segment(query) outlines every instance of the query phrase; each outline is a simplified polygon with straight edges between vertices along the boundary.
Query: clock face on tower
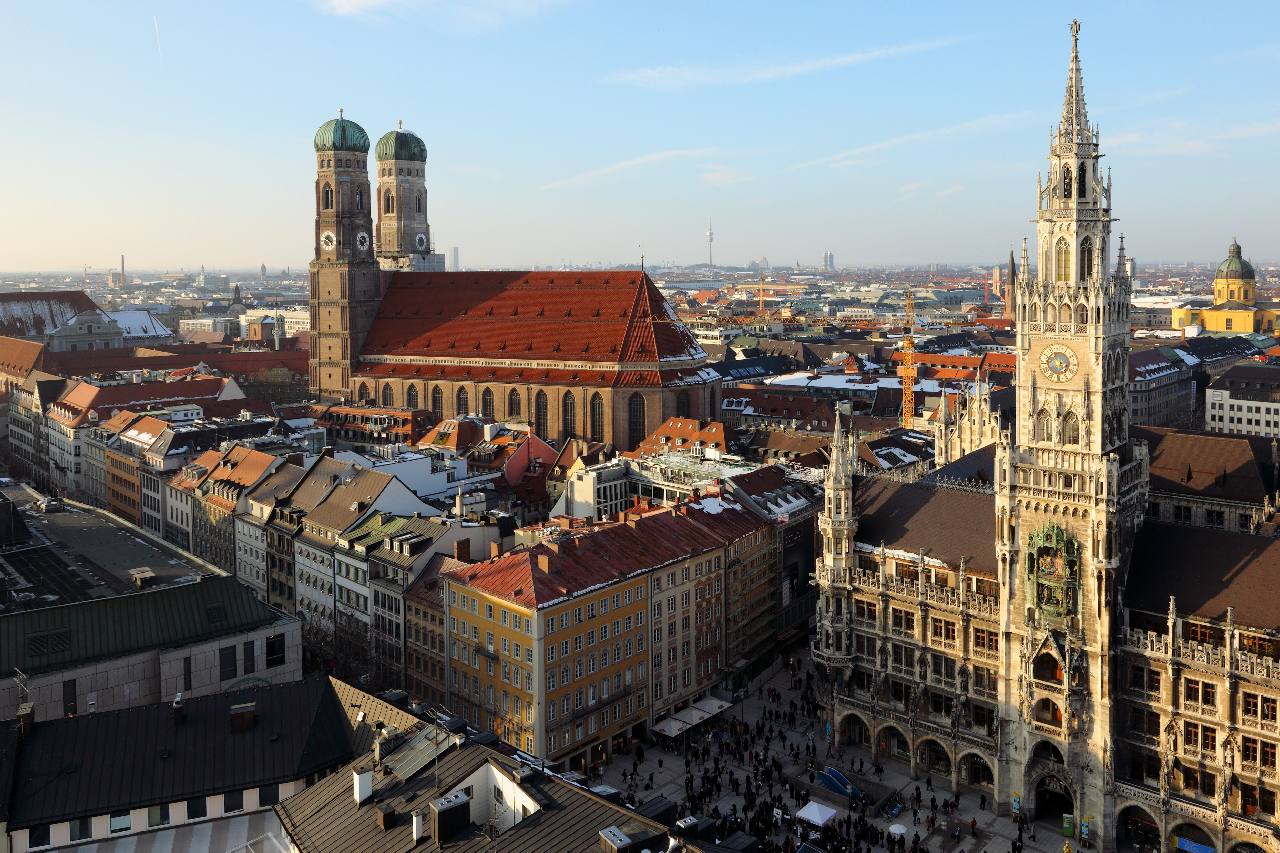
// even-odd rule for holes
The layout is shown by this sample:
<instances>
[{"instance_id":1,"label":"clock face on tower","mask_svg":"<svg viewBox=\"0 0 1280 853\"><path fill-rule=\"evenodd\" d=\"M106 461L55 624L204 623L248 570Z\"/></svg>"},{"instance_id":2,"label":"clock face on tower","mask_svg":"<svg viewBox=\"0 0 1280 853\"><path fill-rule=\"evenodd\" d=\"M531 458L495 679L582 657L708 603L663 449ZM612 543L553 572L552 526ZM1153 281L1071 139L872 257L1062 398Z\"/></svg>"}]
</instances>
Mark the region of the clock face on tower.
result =
<instances>
[{"instance_id":1,"label":"clock face on tower","mask_svg":"<svg viewBox=\"0 0 1280 853\"><path fill-rule=\"evenodd\" d=\"M420 233L415 236L415 246L421 251L425 251L427 247L427 238L425 234Z\"/></svg>"},{"instance_id":2,"label":"clock face on tower","mask_svg":"<svg viewBox=\"0 0 1280 853\"><path fill-rule=\"evenodd\" d=\"M325 231L321 236L321 244L324 249L332 249L336 244L336 239L334 233L330 231Z\"/></svg>"},{"instance_id":3,"label":"clock face on tower","mask_svg":"<svg viewBox=\"0 0 1280 853\"><path fill-rule=\"evenodd\" d=\"M360 231L356 237L356 246L361 251L365 251L369 248L370 242L369 236L366 232Z\"/></svg>"},{"instance_id":4,"label":"clock face on tower","mask_svg":"<svg viewBox=\"0 0 1280 853\"><path fill-rule=\"evenodd\" d=\"M1044 348L1040 355L1040 370L1050 380L1056 382L1066 382L1073 378L1078 370L1078 358L1072 349L1064 345L1054 344Z\"/></svg>"}]
</instances>

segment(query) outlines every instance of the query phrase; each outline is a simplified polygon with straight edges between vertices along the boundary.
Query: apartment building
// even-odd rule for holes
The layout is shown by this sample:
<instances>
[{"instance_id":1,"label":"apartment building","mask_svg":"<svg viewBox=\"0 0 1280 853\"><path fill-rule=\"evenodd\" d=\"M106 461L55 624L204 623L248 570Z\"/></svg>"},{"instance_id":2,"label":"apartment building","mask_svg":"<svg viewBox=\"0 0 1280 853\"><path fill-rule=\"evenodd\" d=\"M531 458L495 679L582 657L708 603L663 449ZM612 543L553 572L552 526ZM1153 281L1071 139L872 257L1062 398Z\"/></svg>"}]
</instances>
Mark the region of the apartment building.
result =
<instances>
[{"instance_id":1,"label":"apartment building","mask_svg":"<svg viewBox=\"0 0 1280 853\"><path fill-rule=\"evenodd\" d=\"M1205 431L1273 437L1280 436L1280 367L1253 363L1237 363L1210 381L1205 393Z\"/></svg>"}]
</instances>

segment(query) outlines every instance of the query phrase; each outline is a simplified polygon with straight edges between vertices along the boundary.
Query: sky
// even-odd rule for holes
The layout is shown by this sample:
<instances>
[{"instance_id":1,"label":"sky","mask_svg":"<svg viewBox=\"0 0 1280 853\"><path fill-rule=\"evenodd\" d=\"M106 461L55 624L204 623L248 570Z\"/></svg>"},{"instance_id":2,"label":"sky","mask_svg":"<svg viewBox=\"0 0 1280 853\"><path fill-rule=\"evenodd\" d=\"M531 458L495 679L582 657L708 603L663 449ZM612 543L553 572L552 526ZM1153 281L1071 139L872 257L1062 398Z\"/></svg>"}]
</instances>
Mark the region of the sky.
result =
<instances>
[{"instance_id":1,"label":"sky","mask_svg":"<svg viewBox=\"0 0 1280 853\"><path fill-rule=\"evenodd\" d=\"M838 265L996 263L1032 229L1036 173L1046 168L1049 129L1060 113L1070 47L1069 16L1079 16L1086 99L1113 174L1116 227L1139 262L1219 260L1234 236L1255 260L1279 259L1280 113L1280 3L1122 3L644 2L569 0L309 0L25 3L9 0L0 32L1 106L7 153L0 161L0 271L115 267L123 252L131 269L302 267L313 251L314 130L341 108L375 139L401 121L426 141L430 221L437 250L458 246L463 265L472 268L595 263L694 263L707 258L707 221L712 222L716 263L813 264L830 249Z\"/></svg>"}]
</instances>

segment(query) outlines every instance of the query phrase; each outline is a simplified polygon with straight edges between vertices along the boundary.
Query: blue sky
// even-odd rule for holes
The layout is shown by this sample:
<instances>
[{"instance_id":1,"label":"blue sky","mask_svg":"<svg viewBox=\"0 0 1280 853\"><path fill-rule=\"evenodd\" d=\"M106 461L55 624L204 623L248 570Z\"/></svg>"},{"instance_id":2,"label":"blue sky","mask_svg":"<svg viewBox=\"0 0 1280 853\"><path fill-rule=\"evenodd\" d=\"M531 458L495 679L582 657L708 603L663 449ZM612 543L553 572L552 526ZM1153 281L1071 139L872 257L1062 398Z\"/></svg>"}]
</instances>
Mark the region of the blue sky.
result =
<instances>
[{"instance_id":1,"label":"blue sky","mask_svg":"<svg viewBox=\"0 0 1280 853\"><path fill-rule=\"evenodd\" d=\"M1069 15L1079 16L1087 101L1114 176L1117 223L1138 260L1217 260L1234 235L1255 259L1277 258L1280 125L1280 8L1277 4L1077 3L1069 14L1061 4L596 2L585 0L263 0L251 3L8 3L0 48L7 84L0 93L9 150L0 167L7 202L0 206L0 270L111 266L123 251L134 268L300 266L311 254L313 130L342 107L375 138L401 119L427 141L431 224L439 249L457 245L467 266L520 266L566 262L695 261L706 257L706 219L714 222L716 260L818 263L828 248L842 264L997 261L1030 229L1036 172L1045 168L1048 130L1059 114L1069 51Z\"/></svg>"}]
</instances>

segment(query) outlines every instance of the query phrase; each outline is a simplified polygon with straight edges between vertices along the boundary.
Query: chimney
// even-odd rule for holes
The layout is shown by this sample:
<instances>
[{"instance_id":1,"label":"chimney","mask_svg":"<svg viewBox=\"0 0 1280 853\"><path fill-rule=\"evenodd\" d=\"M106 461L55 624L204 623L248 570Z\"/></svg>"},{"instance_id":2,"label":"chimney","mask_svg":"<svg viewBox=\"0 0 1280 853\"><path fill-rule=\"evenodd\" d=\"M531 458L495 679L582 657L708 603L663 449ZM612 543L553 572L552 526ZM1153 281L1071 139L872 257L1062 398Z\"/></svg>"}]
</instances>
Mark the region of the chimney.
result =
<instances>
[{"instance_id":1,"label":"chimney","mask_svg":"<svg viewBox=\"0 0 1280 853\"><path fill-rule=\"evenodd\" d=\"M491 559L500 556L502 552L502 548L501 543L497 541L494 541L489 544L489 556Z\"/></svg>"},{"instance_id":2,"label":"chimney","mask_svg":"<svg viewBox=\"0 0 1280 853\"><path fill-rule=\"evenodd\" d=\"M231 733L237 733L247 731L254 727L256 719L256 702L245 702L231 706L229 716L229 729Z\"/></svg>"},{"instance_id":3,"label":"chimney","mask_svg":"<svg viewBox=\"0 0 1280 853\"><path fill-rule=\"evenodd\" d=\"M412 812L412 835L415 845L421 841L426 834L427 830L426 816L424 810L417 809Z\"/></svg>"},{"instance_id":4,"label":"chimney","mask_svg":"<svg viewBox=\"0 0 1280 853\"><path fill-rule=\"evenodd\" d=\"M362 766L353 771L353 791L354 799L357 805L361 805L372 797L373 789L373 771L371 767Z\"/></svg>"},{"instance_id":5,"label":"chimney","mask_svg":"<svg viewBox=\"0 0 1280 853\"><path fill-rule=\"evenodd\" d=\"M19 705L17 711L17 720L19 727L19 732L21 737L25 737L29 736L34 722L34 707L32 703L28 702Z\"/></svg>"},{"instance_id":6,"label":"chimney","mask_svg":"<svg viewBox=\"0 0 1280 853\"><path fill-rule=\"evenodd\" d=\"M396 812L394 806L388 802L378 805L377 810L377 824L384 832L394 826L396 821Z\"/></svg>"},{"instance_id":7,"label":"chimney","mask_svg":"<svg viewBox=\"0 0 1280 853\"><path fill-rule=\"evenodd\" d=\"M549 574L551 573L551 558L549 554L545 553L539 553L537 556L537 568L544 573Z\"/></svg>"},{"instance_id":8,"label":"chimney","mask_svg":"<svg viewBox=\"0 0 1280 853\"><path fill-rule=\"evenodd\" d=\"M183 698L183 694L178 691L172 703L172 718L175 725L182 723L185 719L185 710Z\"/></svg>"},{"instance_id":9,"label":"chimney","mask_svg":"<svg viewBox=\"0 0 1280 853\"><path fill-rule=\"evenodd\" d=\"M470 551L470 540L465 538L454 541L454 558L459 561L470 562L471 558Z\"/></svg>"}]
</instances>

